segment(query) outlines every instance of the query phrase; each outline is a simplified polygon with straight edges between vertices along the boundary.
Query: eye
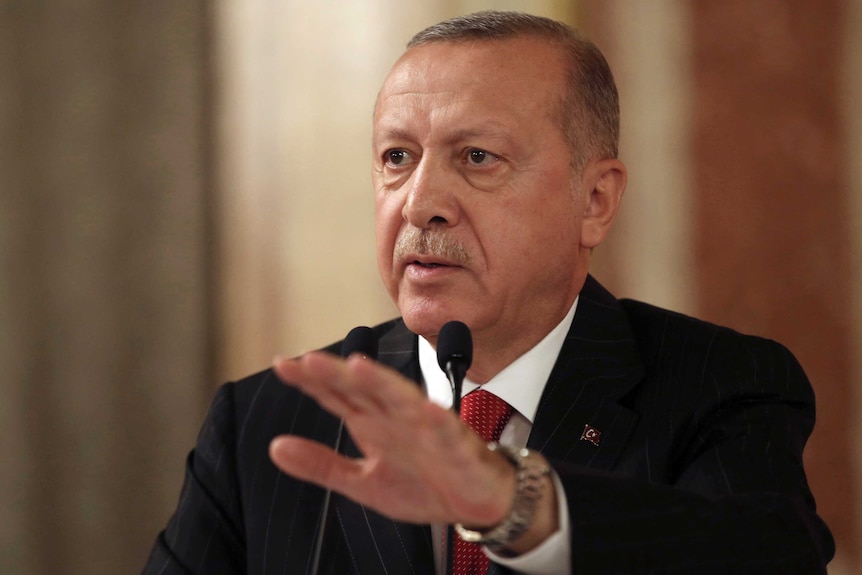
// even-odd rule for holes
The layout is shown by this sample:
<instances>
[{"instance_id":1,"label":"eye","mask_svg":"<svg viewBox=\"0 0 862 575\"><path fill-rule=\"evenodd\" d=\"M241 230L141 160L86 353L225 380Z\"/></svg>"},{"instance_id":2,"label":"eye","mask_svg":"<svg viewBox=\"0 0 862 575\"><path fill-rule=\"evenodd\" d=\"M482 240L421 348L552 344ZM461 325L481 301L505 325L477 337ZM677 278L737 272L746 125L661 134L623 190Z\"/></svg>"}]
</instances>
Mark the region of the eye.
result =
<instances>
[{"instance_id":1,"label":"eye","mask_svg":"<svg viewBox=\"0 0 862 575\"><path fill-rule=\"evenodd\" d=\"M499 157L487 151L475 148L467 149L467 161L471 164L477 166L487 166L499 160Z\"/></svg>"},{"instance_id":2,"label":"eye","mask_svg":"<svg viewBox=\"0 0 862 575\"><path fill-rule=\"evenodd\" d=\"M400 149L394 149L388 150L384 153L384 159L385 163L391 166L400 166L409 162L411 158L410 154L406 150Z\"/></svg>"}]
</instances>

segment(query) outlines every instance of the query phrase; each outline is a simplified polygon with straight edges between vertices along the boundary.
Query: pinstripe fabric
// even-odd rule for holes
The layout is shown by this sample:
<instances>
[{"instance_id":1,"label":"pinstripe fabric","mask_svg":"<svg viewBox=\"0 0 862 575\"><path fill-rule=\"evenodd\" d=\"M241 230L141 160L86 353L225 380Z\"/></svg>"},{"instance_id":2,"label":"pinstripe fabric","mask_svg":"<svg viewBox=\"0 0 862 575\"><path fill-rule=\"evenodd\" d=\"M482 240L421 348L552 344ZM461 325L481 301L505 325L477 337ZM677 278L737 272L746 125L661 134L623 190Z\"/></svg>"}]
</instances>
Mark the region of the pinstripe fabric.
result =
<instances>
[{"instance_id":1,"label":"pinstripe fabric","mask_svg":"<svg viewBox=\"0 0 862 575\"><path fill-rule=\"evenodd\" d=\"M748 336L633 301L617 301L590 277L582 292L575 320L543 393L528 446L542 452L551 461L565 488L572 522L572 552L575 573L820 573L834 551L831 536L816 514L802 468L801 451L814 423L813 393L801 369L786 349L771 341ZM176 513L156 542L145 574L207 573L299 574L307 572L323 491L278 473L267 457L268 441L278 433L295 433L333 444L338 422L266 371L219 390L187 466L187 476ZM433 574L431 538L429 527L397 523L336 495L333 499L322 572L332 574ZM381 336L379 360L419 381L416 338L397 320L375 328ZM597 444L579 439L587 423L601 433ZM346 453L360 455L348 437ZM509 573L493 563L488 573Z\"/></svg>"}]
</instances>

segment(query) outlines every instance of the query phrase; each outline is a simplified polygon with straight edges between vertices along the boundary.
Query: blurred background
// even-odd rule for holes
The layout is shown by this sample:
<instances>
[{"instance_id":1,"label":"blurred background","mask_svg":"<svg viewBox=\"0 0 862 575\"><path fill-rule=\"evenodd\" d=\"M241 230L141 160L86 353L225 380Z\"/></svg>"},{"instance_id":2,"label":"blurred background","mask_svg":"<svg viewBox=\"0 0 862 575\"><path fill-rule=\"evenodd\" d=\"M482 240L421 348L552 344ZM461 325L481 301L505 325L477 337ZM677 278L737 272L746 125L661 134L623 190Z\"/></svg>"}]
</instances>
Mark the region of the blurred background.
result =
<instances>
[{"instance_id":1,"label":"blurred background","mask_svg":"<svg viewBox=\"0 0 862 575\"><path fill-rule=\"evenodd\" d=\"M839 545L832 575L862 573L862 390L862 2L854 0L407 1L107 0L0 0L0 574L9 575L138 573L177 500L185 461L216 385L266 367L274 353L293 354L340 339L354 325L373 324L396 314L376 276L369 167L371 114L376 90L412 33L446 17L488 8L525 10L565 20L583 29L605 52L618 79L623 109L622 156L631 173L619 224L595 258L594 274L619 296L637 298L786 343L805 366L818 396L818 423L806 453L810 484Z\"/></svg>"}]
</instances>

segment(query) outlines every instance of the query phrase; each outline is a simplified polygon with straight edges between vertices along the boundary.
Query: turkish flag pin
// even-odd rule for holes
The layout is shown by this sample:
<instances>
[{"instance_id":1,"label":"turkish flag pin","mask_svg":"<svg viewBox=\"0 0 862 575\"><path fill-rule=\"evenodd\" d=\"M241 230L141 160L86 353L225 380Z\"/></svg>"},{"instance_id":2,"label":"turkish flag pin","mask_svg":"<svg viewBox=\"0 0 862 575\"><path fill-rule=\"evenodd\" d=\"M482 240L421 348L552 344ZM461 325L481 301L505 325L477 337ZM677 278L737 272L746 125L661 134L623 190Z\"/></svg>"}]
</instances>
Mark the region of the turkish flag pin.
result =
<instances>
[{"instance_id":1,"label":"turkish flag pin","mask_svg":"<svg viewBox=\"0 0 862 575\"><path fill-rule=\"evenodd\" d=\"M582 433L580 440L584 440L589 442L598 447L600 440L602 432L588 424L586 424Z\"/></svg>"}]
</instances>

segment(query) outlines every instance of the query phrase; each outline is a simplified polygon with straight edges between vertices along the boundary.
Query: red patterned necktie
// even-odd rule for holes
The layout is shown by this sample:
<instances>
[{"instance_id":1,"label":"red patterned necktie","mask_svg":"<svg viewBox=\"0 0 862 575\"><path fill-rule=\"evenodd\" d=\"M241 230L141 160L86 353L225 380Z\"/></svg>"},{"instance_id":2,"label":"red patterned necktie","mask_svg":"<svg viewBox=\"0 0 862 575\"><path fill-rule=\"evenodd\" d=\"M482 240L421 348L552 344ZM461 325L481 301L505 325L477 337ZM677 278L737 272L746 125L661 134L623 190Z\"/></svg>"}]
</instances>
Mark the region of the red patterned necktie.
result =
<instances>
[{"instance_id":1,"label":"red patterned necktie","mask_svg":"<svg viewBox=\"0 0 862 575\"><path fill-rule=\"evenodd\" d=\"M460 418L468 425L486 442L498 441L513 411L512 406L493 394L481 389L477 389L462 398ZM464 542L456 533L454 540L453 575L483 575L488 571L489 561L478 544Z\"/></svg>"}]
</instances>

